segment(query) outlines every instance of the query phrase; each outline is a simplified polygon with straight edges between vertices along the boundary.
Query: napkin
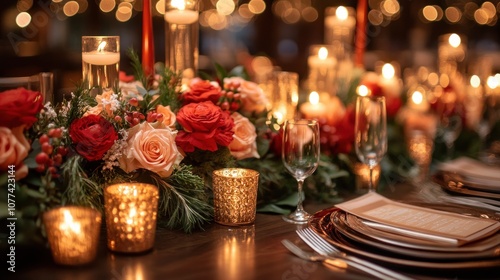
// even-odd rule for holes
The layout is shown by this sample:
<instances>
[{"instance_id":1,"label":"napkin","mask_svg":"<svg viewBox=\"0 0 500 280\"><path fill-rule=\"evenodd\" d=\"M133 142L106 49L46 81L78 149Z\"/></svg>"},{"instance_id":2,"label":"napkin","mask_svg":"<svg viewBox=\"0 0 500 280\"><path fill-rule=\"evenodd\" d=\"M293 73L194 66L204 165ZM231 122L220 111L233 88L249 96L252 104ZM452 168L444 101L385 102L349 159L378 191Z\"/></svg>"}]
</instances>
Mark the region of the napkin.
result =
<instances>
[{"instance_id":1,"label":"napkin","mask_svg":"<svg viewBox=\"0 0 500 280\"><path fill-rule=\"evenodd\" d=\"M363 219L365 224L376 229L414 238L431 241L454 246L460 246L483 238L491 235L500 230L500 222L492 220L468 216L426 208L394 201L384 197L376 193L369 193L355 199L335 205L339 209Z\"/></svg>"}]
</instances>

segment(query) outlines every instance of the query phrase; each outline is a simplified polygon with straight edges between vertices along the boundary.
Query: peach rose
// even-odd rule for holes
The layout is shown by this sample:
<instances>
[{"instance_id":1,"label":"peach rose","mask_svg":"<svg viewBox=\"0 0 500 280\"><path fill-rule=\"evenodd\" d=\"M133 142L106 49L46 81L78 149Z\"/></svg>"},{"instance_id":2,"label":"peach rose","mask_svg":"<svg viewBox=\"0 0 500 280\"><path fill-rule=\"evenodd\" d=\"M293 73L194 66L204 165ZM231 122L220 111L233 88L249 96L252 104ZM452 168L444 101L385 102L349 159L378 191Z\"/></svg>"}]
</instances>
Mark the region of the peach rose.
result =
<instances>
[{"instance_id":1,"label":"peach rose","mask_svg":"<svg viewBox=\"0 0 500 280\"><path fill-rule=\"evenodd\" d=\"M116 111L120 106L118 99L116 94L114 94L113 90L109 90L105 91L101 94L96 96L96 100L98 104L94 107L91 108L83 115L86 116L90 114L93 115L99 115L103 110L106 114L106 115L111 117L114 116L114 111Z\"/></svg>"},{"instance_id":2,"label":"peach rose","mask_svg":"<svg viewBox=\"0 0 500 280\"><path fill-rule=\"evenodd\" d=\"M265 110L268 103L268 101L263 90L255 83L244 79L240 77L233 77L224 79L224 84L239 84L238 91L241 95L242 106L241 109L247 112L254 112L259 113Z\"/></svg>"},{"instance_id":3,"label":"peach rose","mask_svg":"<svg viewBox=\"0 0 500 280\"><path fill-rule=\"evenodd\" d=\"M257 136L255 126L245 117L240 114L235 112L231 116L234 121L234 132L233 139L229 146L228 146L232 155L238 160L254 157L255 158L260 158L260 157L257 151L257 147L256 140Z\"/></svg>"},{"instance_id":4,"label":"peach rose","mask_svg":"<svg viewBox=\"0 0 500 280\"><path fill-rule=\"evenodd\" d=\"M156 112L163 115L163 124L168 127L174 127L174 126L176 122L176 116L171 110L170 106L167 106L157 105L156 110Z\"/></svg>"},{"instance_id":5,"label":"peach rose","mask_svg":"<svg viewBox=\"0 0 500 280\"><path fill-rule=\"evenodd\" d=\"M14 170L8 167L14 165L15 167L15 171L16 179L22 179L27 175L28 171L28 167L24 165L23 161L27 156L29 152L30 146L23 133L24 129L24 125L10 129L5 127L0 127L0 170L5 171Z\"/></svg>"},{"instance_id":6,"label":"peach rose","mask_svg":"<svg viewBox=\"0 0 500 280\"><path fill-rule=\"evenodd\" d=\"M127 141L128 145L119 161L120 166L124 171L129 172L141 168L149 170L156 173L162 177L167 177L171 175L175 166L182 161L183 157L179 152L175 142L175 137L177 132L172 130L161 123L153 123L144 122L135 126L130 129Z\"/></svg>"}]
</instances>

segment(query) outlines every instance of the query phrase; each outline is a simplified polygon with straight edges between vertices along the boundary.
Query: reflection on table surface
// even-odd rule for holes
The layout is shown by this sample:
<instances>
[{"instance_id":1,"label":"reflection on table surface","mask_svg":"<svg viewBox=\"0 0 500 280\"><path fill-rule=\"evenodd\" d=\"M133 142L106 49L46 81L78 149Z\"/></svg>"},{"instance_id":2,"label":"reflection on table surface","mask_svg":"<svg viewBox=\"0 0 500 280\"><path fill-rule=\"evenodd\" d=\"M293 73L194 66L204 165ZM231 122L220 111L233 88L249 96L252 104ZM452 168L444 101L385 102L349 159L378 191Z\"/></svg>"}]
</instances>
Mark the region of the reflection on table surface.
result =
<instances>
[{"instance_id":1,"label":"reflection on table surface","mask_svg":"<svg viewBox=\"0 0 500 280\"><path fill-rule=\"evenodd\" d=\"M154 249L142 254L121 254L113 253L106 248L105 229L101 230L100 246L97 259L92 264L81 267L65 267L54 264L49 251L17 253L16 272L8 274L8 279L69 279L73 280L86 279L252 279L370 279L372 278L354 270L346 271L325 266L319 263L305 261L291 254L281 243L281 239L288 239L308 249L300 240L294 230L302 226L285 223L279 215L264 214L258 213L254 225L235 227L224 226L214 223L206 226L204 230L188 234L178 231L158 229ZM476 279L480 277L493 279L499 275L500 268L479 271L455 272L451 271L430 273L419 269L400 271L418 279ZM411 186L405 184L388 187L381 193L392 199L402 199L414 193ZM305 204L306 210L313 212L333 206L326 204L316 204L309 202Z\"/></svg>"}]
</instances>

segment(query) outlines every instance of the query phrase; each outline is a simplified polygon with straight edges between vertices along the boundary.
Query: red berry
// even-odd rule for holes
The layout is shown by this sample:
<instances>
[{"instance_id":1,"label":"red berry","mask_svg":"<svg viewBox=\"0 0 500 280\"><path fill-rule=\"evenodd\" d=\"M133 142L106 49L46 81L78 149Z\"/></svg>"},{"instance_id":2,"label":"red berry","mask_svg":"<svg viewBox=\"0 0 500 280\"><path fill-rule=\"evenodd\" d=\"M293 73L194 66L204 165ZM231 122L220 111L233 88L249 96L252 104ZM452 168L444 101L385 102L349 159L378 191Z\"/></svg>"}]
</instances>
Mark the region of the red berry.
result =
<instances>
[{"instance_id":1,"label":"red berry","mask_svg":"<svg viewBox=\"0 0 500 280\"><path fill-rule=\"evenodd\" d=\"M47 143L49 142L49 137L45 134L44 134L40 136L39 140L40 144Z\"/></svg>"},{"instance_id":2,"label":"red berry","mask_svg":"<svg viewBox=\"0 0 500 280\"><path fill-rule=\"evenodd\" d=\"M44 143L43 143L41 147L43 152L45 152L47 154L51 154L53 151L53 147L50 143L46 142Z\"/></svg>"},{"instance_id":3,"label":"red berry","mask_svg":"<svg viewBox=\"0 0 500 280\"><path fill-rule=\"evenodd\" d=\"M55 164L59 165L62 164L62 156L61 154L57 154L53 156L53 160Z\"/></svg>"},{"instance_id":4,"label":"red berry","mask_svg":"<svg viewBox=\"0 0 500 280\"><path fill-rule=\"evenodd\" d=\"M221 108L224 110L228 110L229 108L229 103L226 101L221 104Z\"/></svg>"},{"instance_id":5,"label":"red berry","mask_svg":"<svg viewBox=\"0 0 500 280\"><path fill-rule=\"evenodd\" d=\"M38 164L36 168L36 171L40 173L44 172L45 170L45 165L41 164Z\"/></svg>"},{"instance_id":6,"label":"red berry","mask_svg":"<svg viewBox=\"0 0 500 280\"><path fill-rule=\"evenodd\" d=\"M66 155L68 151L67 148L63 147L64 146L61 146L57 147L57 148L56 152L62 156L65 156Z\"/></svg>"},{"instance_id":7,"label":"red berry","mask_svg":"<svg viewBox=\"0 0 500 280\"><path fill-rule=\"evenodd\" d=\"M129 100L129 104L132 106L133 106L137 107L139 104L138 100L136 99L138 98L132 98Z\"/></svg>"},{"instance_id":8,"label":"red berry","mask_svg":"<svg viewBox=\"0 0 500 280\"><path fill-rule=\"evenodd\" d=\"M44 165L49 160L49 156L46 153L42 152L38 154L35 158L36 163L40 165Z\"/></svg>"},{"instance_id":9,"label":"red berry","mask_svg":"<svg viewBox=\"0 0 500 280\"><path fill-rule=\"evenodd\" d=\"M62 136L62 129L60 128L52 128L54 129L50 129L48 133L49 137L54 138L61 138Z\"/></svg>"}]
</instances>

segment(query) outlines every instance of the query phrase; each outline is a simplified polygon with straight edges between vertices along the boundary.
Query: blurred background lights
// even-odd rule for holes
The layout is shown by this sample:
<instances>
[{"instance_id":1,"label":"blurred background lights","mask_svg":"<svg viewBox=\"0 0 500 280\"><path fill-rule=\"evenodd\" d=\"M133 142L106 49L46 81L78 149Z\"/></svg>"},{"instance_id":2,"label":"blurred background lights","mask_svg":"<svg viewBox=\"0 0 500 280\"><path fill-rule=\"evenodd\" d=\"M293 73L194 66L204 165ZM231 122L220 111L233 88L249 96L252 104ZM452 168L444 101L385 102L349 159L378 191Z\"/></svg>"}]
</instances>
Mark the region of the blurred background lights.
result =
<instances>
[{"instance_id":1,"label":"blurred background lights","mask_svg":"<svg viewBox=\"0 0 500 280\"><path fill-rule=\"evenodd\" d=\"M29 13L25 12L22 12L18 14L16 18L16 23L19 27L23 28L29 25L31 21L31 16Z\"/></svg>"},{"instance_id":2,"label":"blurred background lights","mask_svg":"<svg viewBox=\"0 0 500 280\"><path fill-rule=\"evenodd\" d=\"M100 10L106 13L110 12L115 8L116 4L115 0L101 0L100 4L99 5Z\"/></svg>"},{"instance_id":3,"label":"blurred background lights","mask_svg":"<svg viewBox=\"0 0 500 280\"><path fill-rule=\"evenodd\" d=\"M79 5L78 2L74 1L69 1L68 3L67 1L65 5L64 3L63 10L64 14L69 17L73 16L77 13L79 9Z\"/></svg>"}]
</instances>

